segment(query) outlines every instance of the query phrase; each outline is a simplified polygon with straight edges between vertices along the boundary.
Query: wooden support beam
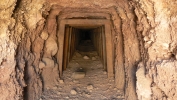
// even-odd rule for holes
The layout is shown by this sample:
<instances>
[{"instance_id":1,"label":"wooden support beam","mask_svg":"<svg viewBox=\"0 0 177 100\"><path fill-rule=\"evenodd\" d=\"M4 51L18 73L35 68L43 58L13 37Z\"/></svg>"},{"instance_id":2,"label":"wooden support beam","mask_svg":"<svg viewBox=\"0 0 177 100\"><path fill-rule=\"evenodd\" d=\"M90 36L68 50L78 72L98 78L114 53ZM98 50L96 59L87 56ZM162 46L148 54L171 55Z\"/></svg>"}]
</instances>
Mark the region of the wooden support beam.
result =
<instances>
[{"instance_id":1,"label":"wooden support beam","mask_svg":"<svg viewBox=\"0 0 177 100\"><path fill-rule=\"evenodd\" d=\"M112 44L113 44L112 40L111 27L110 28L111 22L109 20L103 19L67 19L59 21L59 25L60 23L58 30L59 28L58 33L58 38L59 36L58 40L59 48L58 53L57 60L59 64L60 76L62 75L62 71L63 59L63 48L64 38L65 30L64 32L65 25L70 25L70 26L74 25L83 26L91 26L96 25L100 26L104 25L105 27L105 41L106 41L105 43L107 63L107 69L108 77L112 77L114 76L113 69L113 48ZM71 43L74 42L74 40L73 42L71 37ZM69 49L73 49L72 47ZM71 47L71 44L70 45ZM71 56L70 57L71 59Z\"/></svg>"},{"instance_id":2,"label":"wooden support beam","mask_svg":"<svg viewBox=\"0 0 177 100\"><path fill-rule=\"evenodd\" d=\"M71 38L72 31L72 27L69 27L69 37L68 42L69 40L68 44L69 42L68 49L68 59L67 60L69 64L71 53L71 45L70 47L71 43L71 40L72 36Z\"/></svg>"},{"instance_id":3,"label":"wooden support beam","mask_svg":"<svg viewBox=\"0 0 177 100\"><path fill-rule=\"evenodd\" d=\"M69 50L68 51L69 44L69 40L68 42L69 38L69 26L68 26L66 27L65 28L65 34L64 38L65 36L64 43L64 48L63 52L64 50L63 61L63 70L66 70L68 62L68 56L69 52L68 54Z\"/></svg>"},{"instance_id":4,"label":"wooden support beam","mask_svg":"<svg viewBox=\"0 0 177 100\"><path fill-rule=\"evenodd\" d=\"M102 27L102 31L103 45L103 64L104 70L107 70L106 61L107 57L106 59L106 46L105 41L106 43L105 36L105 30L103 25Z\"/></svg>"}]
</instances>

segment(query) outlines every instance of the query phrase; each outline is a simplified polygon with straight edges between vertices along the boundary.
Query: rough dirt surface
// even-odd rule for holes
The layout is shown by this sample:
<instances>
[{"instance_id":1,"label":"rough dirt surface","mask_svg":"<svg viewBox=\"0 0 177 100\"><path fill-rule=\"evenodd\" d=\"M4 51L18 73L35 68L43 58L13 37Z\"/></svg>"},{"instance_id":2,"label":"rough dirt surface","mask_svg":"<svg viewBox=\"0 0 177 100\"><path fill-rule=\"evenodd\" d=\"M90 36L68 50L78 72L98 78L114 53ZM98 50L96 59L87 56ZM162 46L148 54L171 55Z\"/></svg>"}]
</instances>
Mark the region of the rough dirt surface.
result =
<instances>
[{"instance_id":1,"label":"rough dirt surface","mask_svg":"<svg viewBox=\"0 0 177 100\"><path fill-rule=\"evenodd\" d=\"M172 71L172 69L176 69L176 49L177 45L176 36L176 24L177 20L176 15L176 11L174 6L177 2L173 0L171 0L168 2L164 0L137 0L140 4L136 3L135 6L135 13L138 19L137 24L137 33L143 37L140 41L140 47L142 59L142 62L139 63L140 66L145 68L143 72L139 71L144 68L138 68L137 74L136 72L137 77L137 81L136 85L138 98L140 100L175 100L177 99L176 94L177 87L175 85L177 80L174 78L177 77L176 72ZM144 91L149 91L145 94ZM145 77L142 80L141 77ZM142 43L141 40L142 40L144 41ZM173 8L175 9L170 9Z\"/></svg>"},{"instance_id":2,"label":"rough dirt surface","mask_svg":"<svg viewBox=\"0 0 177 100\"><path fill-rule=\"evenodd\" d=\"M109 79L108 77L107 79L107 75L106 71L103 70L103 66L98 56L96 51L86 52L82 52L76 51L71 61L68 66L68 67L63 73L62 79L58 80L59 82L54 87L46 89L45 90L41 98L41 100L123 100L124 96L123 91L117 89L115 85L114 78ZM81 69L86 73L85 77L84 77L80 79L74 79L72 76L74 72L76 72ZM86 59L82 58L87 55L90 59ZM94 57L97 59L93 60L92 61L92 57ZM65 83L60 83L61 80L65 81L63 82Z\"/></svg>"},{"instance_id":3,"label":"rough dirt surface","mask_svg":"<svg viewBox=\"0 0 177 100\"><path fill-rule=\"evenodd\" d=\"M176 68L177 50L177 34L176 36L177 28L177 11L176 9L177 1L175 0L103 0L0 0L0 75L0 100L20 100L18 99L37 100L40 98L46 83L42 82L49 77L44 73L51 73L50 71L56 70L54 76L51 80L53 83L58 80L59 74L57 56L59 37L57 37L59 22L64 19L81 18L88 18L88 16L92 18L104 18L112 21L111 29L112 31L112 43L114 46L114 60L115 82L116 87L125 91L125 100L176 100L177 96ZM145 94L143 89L145 89L149 92ZM76 90L73 94L80 90Z\"/></svg>"}]
</instances>

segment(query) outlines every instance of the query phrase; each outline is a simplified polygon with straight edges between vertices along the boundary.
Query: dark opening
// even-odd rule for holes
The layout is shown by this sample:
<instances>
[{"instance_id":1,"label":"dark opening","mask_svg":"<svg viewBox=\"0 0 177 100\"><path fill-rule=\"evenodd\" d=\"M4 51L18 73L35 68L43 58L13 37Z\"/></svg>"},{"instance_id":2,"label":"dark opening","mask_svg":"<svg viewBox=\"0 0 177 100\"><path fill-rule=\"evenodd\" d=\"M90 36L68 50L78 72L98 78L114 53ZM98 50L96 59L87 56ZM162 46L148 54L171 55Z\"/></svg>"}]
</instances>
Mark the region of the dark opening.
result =
<instances>
[{"instance_id":1,"label":"dark opening","mask_svg":"<svg viewBox=\"0 0 177 100\"><path fill-rule=\"evenodd\" d=\"M81 35L80 33L82 40L91 40L91 33L90 35L91 31L90 33L91 29L87 30L83 30L82 28L81 33Z\"/></svg>"},{"instance_id":2,"label":"dark opening","mask_svg":"<svg viewBox=\"0 0 177 100\"><path fill-rule=\"evenodd\" d=\"M79 38L79 42L76 48L76 50L86 52L92 51L96 50L93 44L93 40L92 42L93 39L90 38L94 37L90 35L92 35L95 34L90 32L95 29L79 29L80 32L75 34L79 34L77 35L81 38Z\"/></svg>"}]
</instances>

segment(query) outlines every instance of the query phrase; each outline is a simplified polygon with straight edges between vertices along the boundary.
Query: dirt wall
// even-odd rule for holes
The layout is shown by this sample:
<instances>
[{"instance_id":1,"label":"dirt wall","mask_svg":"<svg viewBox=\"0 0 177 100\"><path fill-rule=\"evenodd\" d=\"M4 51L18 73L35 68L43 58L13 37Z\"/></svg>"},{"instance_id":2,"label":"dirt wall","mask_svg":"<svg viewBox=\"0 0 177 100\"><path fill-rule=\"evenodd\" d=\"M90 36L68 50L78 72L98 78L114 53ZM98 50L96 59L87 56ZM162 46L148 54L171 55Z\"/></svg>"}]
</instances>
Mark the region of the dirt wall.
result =
<instances>
[{"instance_id":1,"label":"dirt wall","mask_svg":"<svg viewBox=\"0 0 177 100\"><path fill-rule=\"evenodd\" d=\"M124 0L83 0L38 0L39 1L31 0L12 0L8 2L4 0L0 2L0 30L0 72L3 76L0 76L0 94L3 95L0 99L3 100L11 98L15 100L23 98L33 100L39 99L43 89L52 87L58 82L59 76L59 70L58 68L59 64L57 56L58 46L58 41L60 38L57 34L60 20L68 18L81 17L88 17L82 14L85 13L91 13L91 17L105 18L111 20L112 24L112 42L114 46L114 60L115 82L118 88L125 92L125 100L140 100L163 99L161 98L174 100L176 98L176 75L175 71L176 67L176 33L176 10L171 8L176 8L176 0L171 0L168 2L164 0L134 0L130 1Z\"/></svg>"},{"instance_id":2,"label":"dirt wall","mask_svg":"<svg viewBox=\"0 0 177 100\"><path fill-rule=\"evenodd\" d=\"M13 30L15 23L16 22L14 18L11 17L16 4L16 0L7 1L5 0L1 0L0 3L0 39L0 74L0 98L1 100L5 100L9 99L9 100L13 98L14 99L21 99L22 89L19 84L15 77L16 77L16 70L15 72L16 61L15 57L17 45L10 39L12 33L13 33L12 29Z\"/></svg>"},{"instance_id":3,"label":"dirt wall","mask_svg":"<svg viewBox=\"0 0 177 100\"><path fill-rule=\"evenodd\" d=\"M176 13L175 7L176 1L172 0L168 1L168 2L164 0L156 0L158 1L150 0L151 1L145 0L137 0L136 4L135 5L135 12L138 18L137 24L138 22L137 31L141 33L144 41L144 50L142 49L144 57L141 58L145 59L139 64L139 68L137 72L137 90L138 98L141 100L158 100L162 99L175 100L176 96L175 92L177 87L173 84L176 84L176 78L175 80L176 74L177 73L173 70L177 68L176 67L175 62L176 64L176 35L175 30L176 24L175 26L176 20L177 22L175 11ZM144 92L148 90L148 93ZM143 76L144 78L141 77Z\"/></svg>"}]
</instances>

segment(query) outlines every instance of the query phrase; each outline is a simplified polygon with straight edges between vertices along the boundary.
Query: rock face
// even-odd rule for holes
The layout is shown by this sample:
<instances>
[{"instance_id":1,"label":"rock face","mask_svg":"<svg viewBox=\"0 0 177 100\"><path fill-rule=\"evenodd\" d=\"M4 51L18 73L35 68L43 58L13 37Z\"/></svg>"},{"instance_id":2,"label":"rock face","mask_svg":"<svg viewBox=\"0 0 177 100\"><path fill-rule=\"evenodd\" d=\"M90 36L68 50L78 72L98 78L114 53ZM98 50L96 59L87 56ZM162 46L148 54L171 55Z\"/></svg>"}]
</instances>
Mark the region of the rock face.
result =
<instances>
[{"instance_id":1,"label":"rock face","mask_svg":"<svg viewBox=\"0 0 177 100\"><path fill-rule=\"evenodd\" d=\"M143 38L141 45L142 59L145 69L145 73L139 73L139 69L137 72L137 78L143 77L145 76L144 80L145 82L141 84L142 88L148 89L148 94L141 94L145 90L142 90L138 87L142 81L143 80L137 80L137 93L138 97L143 97L138 99L142 100L146 100L146 99L141 99L145 97L149 98L147 100L157 100L164 99L175 100L176 96L177 95L173 92L176 91L176 87L172 85L174 81L176 81L177 80L172 77L176 77L174 70L176 66L175 64L176 62L176 56L175 58L176 52L176 36L175 29L176 25L173 23L176 23L177 21L175 13L173 13L177 11L173 9L171 9L176 3L176 1L172 0L169 1L171 2L167 2L164 0L156 0L158 1L150 0L151 1L145 0L138 0L138 3L135 4L135 14L137 15L138 21L137 31ZM150 79L151 81L151 85L149 85ZM152 94L151 96L149 95Z\"/></svg>"},{"instance_id":2,"label":"rock face","mask_svg":"<svg viewBox=\"0 0 177 100\"><path fill-rule=\"evenodd\" d=\"M141 63L143 62L139 63L138 67L139 67L136 73L137 80L136 84L137 83L136 85L138 97L139 100L143 99L141 100L150 100L151 98L152 92L150 86L151 88L152 81L149 77L145 76L145 67L143 63Z\"/></svg>"},{"instance_id":3,"label":"rock face","mask_svg":"<svg viewBox=\"0 0 177 100\"><path fill-rule=\"evenodd\" d=\"M0 100L21 99L22 92L23 86L26 86L24 82L24 80L17 80L16 75L17 77L23 77L23 75L19 74L18 76L15 74L20 70L15 70L16 62L15 57L17 46L10 38L11 36L9 35L13 34L12 30L14 30L15 20L15 19L11 17L14 12L13 11L15 7L16 1L16 0L7 1L5 0L1 0L0 3L0 75L1 73L0 78Z\"/></svg>"},{"instance_id":4,"label":"rock face","mask_svg":"<svg viewBox=\"0 0 177 100\"><path fill-rule=\"evenodd\" d=\"M155 68L156 66L156 71L154 71L150 74L153 76L154 76L154 83L152 87L153 97L155 99L159 99L163 98L164 99L175 100L177 98L177 94L176 92L177 88L176 84L177 78L176 67L177 69L177 62L175 61L171 61L165 60L161 63L156 65ZM153 70L152 68L151 70ZM156 74L157 73L159 74Z\"/></svg>"},{"instance_id":5,"label":"rock face","mask_svg":"<svg viewBox=\"0 0 177 100\"><path fill-rule=\"evenodd\" d=\"M176 0L97 0L79 0L75 1L69 0L1 0L0 3L0 74L1 72L0 81L0 100L11 100L9 99L17 100L21 99L30 100L36 100L40 98L43 88L48 87L53 87L57 82L61 70L58 69L59 62L58 53L57 53L60 48L57 43L60 39L57 34L58 30L59 22L64 19L84 18L101 19L111 20L112 22L111 28L112 32L112 43L114 46L114 61L115 83L120 90L125 90L125 100L159 100L164 99L175 100L177 97L177 79L176 71L177 43L177 37L176 33L177 29L177 19L176 15L177 13ZM142 88L146 90L146 94L142 89ZM81 15L86 13L86 15ZM52 78L49 77L50 74Z\"/></svg>"}]
</instances>

